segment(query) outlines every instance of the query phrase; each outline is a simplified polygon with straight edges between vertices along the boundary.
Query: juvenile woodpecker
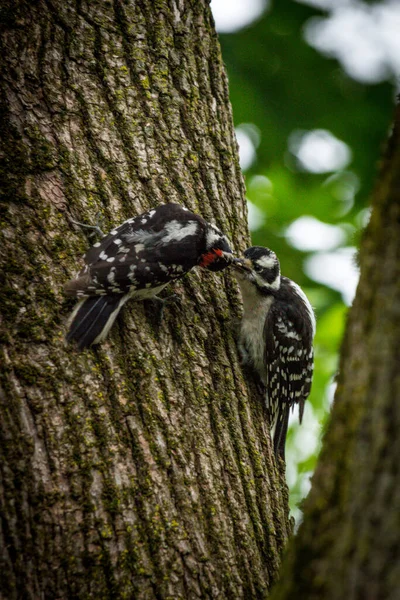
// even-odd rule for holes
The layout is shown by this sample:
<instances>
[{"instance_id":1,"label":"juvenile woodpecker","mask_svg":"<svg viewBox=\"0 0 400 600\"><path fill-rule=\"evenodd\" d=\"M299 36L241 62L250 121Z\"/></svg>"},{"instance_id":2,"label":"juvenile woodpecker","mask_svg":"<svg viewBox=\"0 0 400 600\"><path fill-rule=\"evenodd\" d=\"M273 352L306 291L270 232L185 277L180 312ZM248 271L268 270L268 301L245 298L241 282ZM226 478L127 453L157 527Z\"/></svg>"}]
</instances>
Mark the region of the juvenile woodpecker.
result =
<instances>
[{"instance_id":1,"label":"juvenile woodpecker","mask_svg":"<svg viewBox=\"0 0 400 600\"><path fill-rule=\"evenodd\" d=\"M303 414L305 401L310 394L313 370L313 339L315 332L315 318L313 310L306 296L299 286L291 280L281 275L279 261L275 253L267 248L255 246L247 249L244 254L244 258L236 260L233 265L240 287L243 300L244 314L240 325L239 348L243 362L248 364L256 373L266 393L266 401L271 429L274 429L274 453L284 458L285 443L290 409L295 404L299 404L299 418L301 423Z\"/></svg>"},{"instance_id":2,"label":"juvenile woodpecker","mask_svg":"<svg viewBox=\"0 0 400 600\"><path fill-rule=\"evenodd\" d=\"M84 256L85 265L81 272L65 286L66 294L80 299L71 316L68 333L66 338L68 342L75 341L80 349L99 343L106 337L121 308L130 297L139 300L153 298L170 282L181 277L197 265L212 271L219 271L228 266L233 259L232 251L225 235L215 226L207 222L200 216L177 204L165 204L138 216L129 219L92 246Z\"/></svg>"}]
</instances>

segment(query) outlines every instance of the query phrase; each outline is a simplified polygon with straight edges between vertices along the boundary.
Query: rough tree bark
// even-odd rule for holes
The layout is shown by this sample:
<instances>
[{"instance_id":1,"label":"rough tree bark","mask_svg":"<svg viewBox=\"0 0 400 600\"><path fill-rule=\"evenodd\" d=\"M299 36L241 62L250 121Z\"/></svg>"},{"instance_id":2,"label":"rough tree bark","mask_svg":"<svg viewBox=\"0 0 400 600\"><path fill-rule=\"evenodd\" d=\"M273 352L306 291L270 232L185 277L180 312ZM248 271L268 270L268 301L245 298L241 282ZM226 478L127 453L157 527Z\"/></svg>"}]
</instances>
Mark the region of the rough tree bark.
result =
<instances>
[{"instance_id":1,"label":"rough tree bark","mask_svg":"<svg viewBox=\"0 0 400 600\"><path fill-rule=\"evenodd\" d=\"M240 250L248 243L246 210L224 70L207 0L17 0L1 5L1 278L1 473L0 586L4 598L264 598L279 567L281 550L289 533L286 489L276 471L260 401L242 377L232 333L232 320L240 310L237 288L230 273L210 274L195 272L174 286L183 304L168 310L162 327L157 331L150 309L139 303L128 303L106 343L81 355L64 344L65 320L73 305L63 297L62 286L79 269L78 259L90 245L88 235L71 224L70 218L89 223L101 212L106 231L125 219L166 201L178 202L218 223Z\"/></svg>"},{"instance_id":2,"label":"rough tree bark","mask_svg":"<svg viewBox=\"0 0 400 600\"><path fill-rule=\"evenodd\" d=\"M399 372L400 310L400 105L397 109L395 125L374 196L372 216L363 238L360 254L361 276L354 304L351 309L342 351L337 391L331 419L309 497L305 504L304 521L287 558L278 587L272 595L275 600L398 600L400 596L400 376Z\"/></svg>"}]
</instances>

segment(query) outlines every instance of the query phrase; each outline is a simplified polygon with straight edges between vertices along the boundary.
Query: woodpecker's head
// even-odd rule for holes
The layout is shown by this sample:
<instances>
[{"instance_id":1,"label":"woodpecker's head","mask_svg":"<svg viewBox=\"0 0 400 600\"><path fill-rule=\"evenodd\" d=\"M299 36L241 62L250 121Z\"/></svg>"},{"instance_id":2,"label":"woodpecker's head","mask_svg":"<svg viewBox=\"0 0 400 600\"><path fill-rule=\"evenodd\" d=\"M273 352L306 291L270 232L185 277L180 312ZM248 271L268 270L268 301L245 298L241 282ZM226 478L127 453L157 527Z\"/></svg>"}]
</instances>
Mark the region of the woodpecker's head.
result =
<instances>
[{"instance_id":1,"label":"woodpecker's head","mask_svg":"<svg viewBox=\"0 0 400 600\"><path fill-rule=\"evenodd\" d=\"M235 273L239 281L247 280L263 291L278 291L281 281L279 260L274 252L268 248L257 246L248 248L244 253L243 258L235 259L232 265L235 269Z\"/></svg>"},{"instance_id":2,"label":"woodpecker's head","mask_svg":"<svg viewBox=\"0 0 400 600\"><path fill-rule=\"evenodd\" d=\"M200 256L199 265L200 266L214 272L222 270L232 263L235 260L227 238L217 227L211 224L207 223L207 228L205 233L206 249L204 253Z\"/></svg>"}]
</instances>

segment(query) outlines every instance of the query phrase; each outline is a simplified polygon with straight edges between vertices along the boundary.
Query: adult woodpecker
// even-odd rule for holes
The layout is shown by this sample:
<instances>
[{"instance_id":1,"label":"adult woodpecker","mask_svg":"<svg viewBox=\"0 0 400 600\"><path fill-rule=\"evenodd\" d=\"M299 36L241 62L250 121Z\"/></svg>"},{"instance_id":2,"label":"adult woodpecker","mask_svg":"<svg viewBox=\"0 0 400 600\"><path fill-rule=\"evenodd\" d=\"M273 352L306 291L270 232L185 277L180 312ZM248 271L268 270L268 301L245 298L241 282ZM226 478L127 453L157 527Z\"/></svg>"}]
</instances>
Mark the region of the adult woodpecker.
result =
<instances>
[{"instance_id":1,"label":"adult woodpecker","mask_svg":"<svg viewBox=\"0 0 400 600\"><path fill-rule=\"evenodd\" d=\"M200 216L177 204L165 204L126 221L92 246L84 256L85 266L76 277L64 286L66 294L80 299L71 316L66 338L68 342L76 341L79 350L98 343L105 339L121 308L130 297L139 300L154 298L170 282L183 276L196 265L212 271L219 271L228 266L234 258L227 238L217 227L206 221Z\"/></svg>"},{"instance_id":2,"label":"adult woodpecker","mask_svg":"<svg viewBox=\"0 0 400 600\"><path fill-rule=\"evenodd\" d=\"M305 402L310 393L313 373L313 339L315 332L315 318L313 310L305 294L297 284L280 274L280 263L275 253L268 248L256 246L246 249L243 259L236 260L233 264L241 291L244 311L240 326L239 341L239 349L244 363L248 364L256 373L265 391L271 429L274 429L274 453L284 458L285 444L290 408L298 403L300 423L302 419Z\"/></svg>"}]
</instances>

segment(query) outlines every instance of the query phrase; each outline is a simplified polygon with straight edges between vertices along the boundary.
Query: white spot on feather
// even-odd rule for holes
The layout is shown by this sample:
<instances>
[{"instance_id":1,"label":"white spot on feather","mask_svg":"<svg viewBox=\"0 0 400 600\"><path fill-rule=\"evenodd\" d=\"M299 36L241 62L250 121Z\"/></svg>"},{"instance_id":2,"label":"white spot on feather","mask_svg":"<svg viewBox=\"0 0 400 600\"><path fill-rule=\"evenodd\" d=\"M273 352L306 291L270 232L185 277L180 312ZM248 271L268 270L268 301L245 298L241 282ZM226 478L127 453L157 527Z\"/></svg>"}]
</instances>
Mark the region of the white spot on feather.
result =
<instances>
[{"instance_id":1,"label":"white spot on feather","mask_svg":"<svg viewBox=\"0 0 400 600\"><path fill-rule=\"evenodd\" d=\"M295 330L292 322L288 321L288 323L286 323L281 320L276 324L278 329L281 334L288 338L297 339L295 340L301 341L301 337Z\"/></svg>"},{"instance_id":2,"label":"white spot on feather","mask_svg":"<svg viewBox=\"0 0 400 600\"><path fill-rule=\"evenodd\" d=\"M115 271L116 271L115 267L112 267L112 268L108 274L107 277L108 282L113 285L115 282L115 275L116 275Z\"/></svg>"},{"instance_id":3,"label":"white spot on feather","mask_svg":"<svg viewBox=\"0 0 400 600\"><path fill-rule=\"evenodd\" d=\"M160 240L160 243L167 244L171 242L175 242L180 241L189 236L192 236L196 234L198 229L198 224L194 221L190 221L183 225L176 220L172 220L165 225L166 234L164 234Z\"/></svg>"}]
</instances>

